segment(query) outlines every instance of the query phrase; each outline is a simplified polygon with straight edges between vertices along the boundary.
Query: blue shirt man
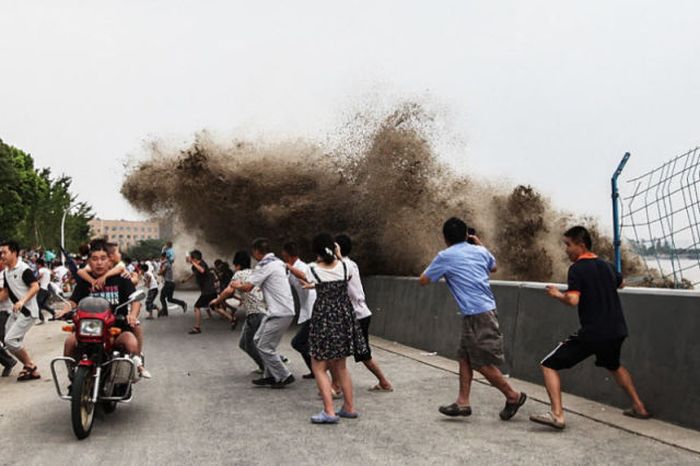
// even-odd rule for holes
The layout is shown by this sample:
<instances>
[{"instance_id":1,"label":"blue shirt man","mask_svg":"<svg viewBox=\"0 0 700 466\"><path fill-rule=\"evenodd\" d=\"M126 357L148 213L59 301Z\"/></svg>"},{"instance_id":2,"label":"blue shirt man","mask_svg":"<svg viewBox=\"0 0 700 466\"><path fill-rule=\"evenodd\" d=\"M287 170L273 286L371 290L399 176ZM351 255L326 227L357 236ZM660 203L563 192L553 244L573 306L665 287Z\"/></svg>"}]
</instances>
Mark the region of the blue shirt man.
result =
<instances>
[{"instance_id":1,"label":"blue shirt man","mask_svg":"<svg viewBox=\"0 0 700 466\"><path fill-rule=\"evenodd\" d=\"M444 277L451 292L457 303L462 315L474 315L494 310L496 306L495 300L489 282L490 273L496 270L496 261L492 254L483 246L470 244L465 241L453 245L440 252L425 271L424 275L432 282L437 282L440 278Z\"/></svg>"},{"instance_id":2,"label":"blue shirt man","mask_svg":"<svg viewBox=\"0 0 700 466\"><path fill-rule=\"evenodd\" d=\"M437 254L433 261L419 278L419 283L424 286L444 278L460 309L462 316L461 332L458 353L460 376L459 392L455 403L439 407L439 412L447 416L469 416L472 412L470 404L470 391L473 370L480 372L491 384L502 392L506 399L505 406L498 415L503 420L511 419L528 398L524 392L515 391L497 367L504 362L502 334L499 327L494 296L490 288L489 274L496 271L496 262L492 254L484 247L476 235L468 235L467 224L460 219L454 217L447 220L443 226L443 235L447 248Z\"/></svg>"}]
</instances>

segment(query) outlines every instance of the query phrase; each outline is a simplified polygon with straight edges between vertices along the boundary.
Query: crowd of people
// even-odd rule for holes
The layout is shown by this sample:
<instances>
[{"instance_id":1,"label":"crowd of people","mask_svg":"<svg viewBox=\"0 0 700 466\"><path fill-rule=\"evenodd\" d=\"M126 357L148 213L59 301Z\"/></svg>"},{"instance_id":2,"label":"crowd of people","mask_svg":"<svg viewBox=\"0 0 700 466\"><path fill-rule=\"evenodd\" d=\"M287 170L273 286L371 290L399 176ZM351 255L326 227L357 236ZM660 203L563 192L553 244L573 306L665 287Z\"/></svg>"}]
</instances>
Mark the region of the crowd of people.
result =
<instances>
[{"instance_id":1,"label":"crowd of people","mask_svg":"<svg viewBox=\"0 0 700 466\"><path fill-rule=\"evenodd\" d=\"M375 392L392 392L394 388L373 357L368 339L372 313L366 303L359 267L351 258L353 244L350 236L321 233L312 239L313 262L301 261L297 243L284 243L280 258L274 254L269 239L255 239L250 250L239 250L234 254L231 268L226 261L218 258L210 268L199 249L190 251L186 258L191 272L181 283L195 278L200 294L194 305L194 324L188 334L202 335L202 312L215 313L237 328L237 311L245 315L238 345L256 365L259 377L252 380L253 385L282 389L296 381L278 347L296 318L296 330L291 343L309 371L301 377L315 380L324 408L310 418L313 423L328 424L359 417L354 401L352 380L346 361L350 357L364 365L378 380L369 390ZM175 283L173 271L175 256L171 242L165 245L160 258L136 263L122 257L117 245L93 239L81 260L69 259L67 266L54 262L49 270L46 258L30 252L21 257L19 245L11 240L0 244L0 330L2 375L7 377L18 359L23 365L18 381L40 379L38 370L23 344L24 337L36 320L43 319L42 310L55 314L49 303L52 283L59 293L74 285L68 304L54 315L58 319L76 307L85 296L100 296L117 305L124 302L139 283L147 289L146 320L167 317L170 302L187 311L187 303L174 298ZM622 277L610 264L593 255L591 236L584 227L573 227L564 233L565 250L572 262L566 292L549 285L547 294L567 305L578 307L581 329L560 344L540 362L552 410L529 419L556 429L565 428L559 373L595 354L597 366L606 368L632 401L632 407L623 414L645 420L651 417L636 391L630 374L620 363L620 351L628 332L617 292L623 285ZM459 392L454 403L438 407L445 416L471 416L470 390L474 371L481 373L506 399L499 416L504 422L514 417L527 400L527 394L516 390L498 368L504 362L503 340L489 277L496 269L496 259L460 218L449 218L442 228L446 248L440 251L417 280L424 286L444 278L462 314L459 348ZM151 378L143 363L143 332L139 322L140 304L135 302L125 316L126 325L119 342L133 356L141 378ZM67 338L63 354L71 355L75 348L75 339ZM335 400L343 398L340 409L335 410ZM160 290L160 308L155 304Z\"/></svg>"}]
</instances>

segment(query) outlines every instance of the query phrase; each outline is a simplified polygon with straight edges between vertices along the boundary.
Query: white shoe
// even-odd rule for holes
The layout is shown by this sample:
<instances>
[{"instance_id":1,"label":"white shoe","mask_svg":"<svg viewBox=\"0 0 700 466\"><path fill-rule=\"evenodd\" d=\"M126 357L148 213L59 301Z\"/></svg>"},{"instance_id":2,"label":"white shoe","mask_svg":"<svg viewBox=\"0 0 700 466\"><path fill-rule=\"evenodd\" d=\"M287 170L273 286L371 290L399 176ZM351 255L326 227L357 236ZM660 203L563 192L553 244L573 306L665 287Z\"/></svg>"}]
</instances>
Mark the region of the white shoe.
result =
<instances>
[{"instance_id":1,"label":"white shoe","mask_svg":"<svg viewBox=\"0 0 700 466\"><path fill-rule=\"evenodd\" d=\"M139 369L139 374L140 378L149 379L153 378L149 371L142 366Z\"/></svg>"}]
</instances>

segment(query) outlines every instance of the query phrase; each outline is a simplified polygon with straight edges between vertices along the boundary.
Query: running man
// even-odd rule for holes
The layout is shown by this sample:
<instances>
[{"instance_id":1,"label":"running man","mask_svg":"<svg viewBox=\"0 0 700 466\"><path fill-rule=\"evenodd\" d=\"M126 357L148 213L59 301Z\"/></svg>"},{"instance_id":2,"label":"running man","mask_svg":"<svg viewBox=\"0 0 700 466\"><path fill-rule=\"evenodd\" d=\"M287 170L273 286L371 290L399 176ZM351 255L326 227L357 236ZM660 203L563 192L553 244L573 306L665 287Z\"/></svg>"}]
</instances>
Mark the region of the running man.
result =
<instances>
[{"instance_id":1,"label":"running man","mask_svg":"<svg viewBox=\"0 0 700 466\"><path fill-rule=\"evenodd\" d=\"M496 262L494 257L481 243L477 236L468 236L467 225L460 219L452 217L443 224L443 235L447 248L440 252L420 277L418 282L423 286L444 277L450 290L454 297L462 314L462 329L459 352L459 393L455 403L439 407L439 412L447 416L468 416L472 414L470 403L470 391L474 370L479 372L506 397L505 406L499 415L503 421L511 419L528 398L524 392L515 391L505 378L497 366L504 363L503 342L497 316L495 299L490 287L489 274L496 271Z\"/></svg>"},{"instance_id":2,"label":"running man","mask_svg":"<svg viewBox=\"0 0 700 466\"><path fill-rule=\"evenodd\" d=\"M202 254L199 250L192 250L185 260L192 266L192 274L187 278L182 280L182 284L186 282L194 276L200 289L200 296L195 303L194 308L195 322L194 327L188 333L192 335L201 333L201 308L209 310L210 302L218 297L215 286L213 273L203 259Z\"/></svg>"},{"instance_id":3,"label":"running man","mask_svg":"<svg viewBox=\"0 0 700 466\"><path fill-rule=\"evenodd\" d=\"M40 286L30 268L20 257L20 247L16 241L10 240L0 244L0 253L3 257L6 267L4 271L4 286L0 291L0 301L9 298L12 303L12 311L6 323L4 340L6 348L16 358L23 363L23 368L17 379L20 382L40 379L38 368L31 358L24 345L24 338L34 323L34 319L38 318L39 308L36 299Z\"/></svg>"},{"instance_id":4,"label":"running man","mask_svg":"<svg viewBox=\"0 0 700 466\"><path fill-rule=\"evenodd\" d=\"M561 430L565 428L565 420L563 411L559 370L571 368L592 355L596 356L595 365L609 370L615 380L631 399L633 407L624 411L625 415L641 419L648 419L650 415L639 397L630 374L620 363L621 348L628 332L617 289L624 287L623 278L611 264L599 258L591 252L592 244L590 233L583 226L575 226L565 232L563 240L567 254L572 263L568 273L568 289L563 293L554 285L547 286L547 294L566 305L573 307L577 306L581 329L561 343L541 361L545 384L551 403L551 411L543 414L531 416L529 420Z\"/></svg>"}]
</instances>

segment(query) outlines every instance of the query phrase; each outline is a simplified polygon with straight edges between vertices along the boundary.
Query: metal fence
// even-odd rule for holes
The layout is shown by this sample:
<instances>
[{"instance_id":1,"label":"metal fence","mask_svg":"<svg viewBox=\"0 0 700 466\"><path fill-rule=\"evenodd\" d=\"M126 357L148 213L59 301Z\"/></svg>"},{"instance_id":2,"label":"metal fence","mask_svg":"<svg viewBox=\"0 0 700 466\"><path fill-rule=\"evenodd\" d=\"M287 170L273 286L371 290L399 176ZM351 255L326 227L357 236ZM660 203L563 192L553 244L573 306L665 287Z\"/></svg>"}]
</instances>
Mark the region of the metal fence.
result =
<instances>
[{"instance_id":1,"label":"metal fence","mask_svg":"<svg viewBox=\"0 0 700 466\"><path fill-rule=\"evenodd\" d=\"M644 261L648 270L657 269L663 279L671 280L676 287L686 287L700 283L700 187L700 148L697 147L666 162L660 166L640 176L627 180L620 196L621 213L619 230L632 248Z\"/></svg>"}]
</instances>

